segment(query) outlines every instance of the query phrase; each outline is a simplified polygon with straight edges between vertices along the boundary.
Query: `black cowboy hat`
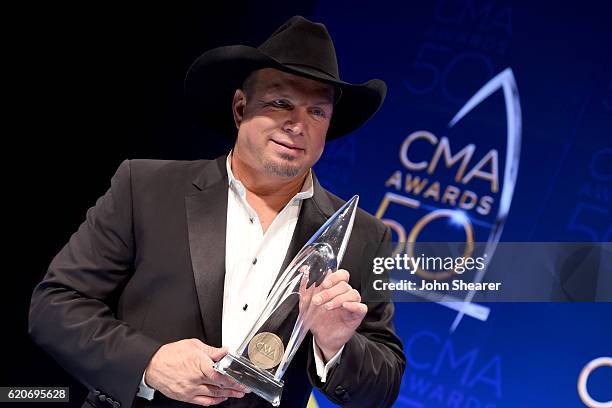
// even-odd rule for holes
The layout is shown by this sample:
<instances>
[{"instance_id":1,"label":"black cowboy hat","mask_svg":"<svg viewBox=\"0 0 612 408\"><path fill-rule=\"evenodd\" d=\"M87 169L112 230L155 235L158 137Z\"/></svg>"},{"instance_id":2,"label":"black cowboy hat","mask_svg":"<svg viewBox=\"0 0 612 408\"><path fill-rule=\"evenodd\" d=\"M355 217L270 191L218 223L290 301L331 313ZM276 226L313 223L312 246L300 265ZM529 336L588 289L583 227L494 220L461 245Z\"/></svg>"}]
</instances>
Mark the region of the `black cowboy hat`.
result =
<instances>
[{"instance_id":1,"label":"black cowboy hat","mask_svg":"<svg viewBox=\"0 0 612 408\"><path fill-rule=\"evenodd\" d=\"M334 45L324 24L312 22L300 16L294 16L281 26L262 44L257 48L243 45L225 46L210 50L201 55L191 66L185 79L185 93L195 104L198 113L204 115L207 123L227 135L235 136L236 130L231 110L231 103L235 89L239 88L250 73L261 68L272 68L333 85L342 92L335 106L327 136L327 140L340 137L360 127L380 108L386 94L386 83L376 78L360 84L351 84L340 79Z\"/></svg>"}]
</instances>

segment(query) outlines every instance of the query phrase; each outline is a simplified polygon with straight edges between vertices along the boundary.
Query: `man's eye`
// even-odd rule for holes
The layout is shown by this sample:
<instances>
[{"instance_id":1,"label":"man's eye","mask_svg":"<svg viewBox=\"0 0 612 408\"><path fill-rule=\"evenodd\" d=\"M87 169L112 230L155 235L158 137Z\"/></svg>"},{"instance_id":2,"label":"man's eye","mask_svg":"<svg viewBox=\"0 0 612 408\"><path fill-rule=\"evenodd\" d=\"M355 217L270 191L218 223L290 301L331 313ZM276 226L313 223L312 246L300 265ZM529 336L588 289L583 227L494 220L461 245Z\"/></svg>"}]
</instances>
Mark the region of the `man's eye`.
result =
<instances>
[{"instance_id":1,"label":"man's eye","mask_svg":"<svg viewBox=\"0 0 612 408\"><path fill-rule=\"evenodd\" d=\"M271 102L272 106L280 108L285 108L290 107L290 105L286 100L278 99Z\"/></svg>"},{"instance_id":2,"label":"man's eye","mask_svg":"<svg viewBox=\"0 0 612 408\"><path fill-rule=\"evenodd\" d=\"M312 112L313 115L323 118L327 117L326 116L325 112L321 109L313 109Z\"/></svg>"}]
</instances>

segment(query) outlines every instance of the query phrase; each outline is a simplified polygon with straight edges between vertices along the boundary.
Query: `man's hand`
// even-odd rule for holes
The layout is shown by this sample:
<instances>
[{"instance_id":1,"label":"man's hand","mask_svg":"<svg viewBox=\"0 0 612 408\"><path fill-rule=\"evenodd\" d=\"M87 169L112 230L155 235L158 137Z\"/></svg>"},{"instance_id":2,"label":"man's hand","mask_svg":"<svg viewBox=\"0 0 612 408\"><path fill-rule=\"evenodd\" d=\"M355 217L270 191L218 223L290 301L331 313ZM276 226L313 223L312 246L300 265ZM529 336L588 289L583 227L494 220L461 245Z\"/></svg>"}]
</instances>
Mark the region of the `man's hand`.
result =
<instances>
[{"instance_id":1,"label":"man's hand","mask_svg":"<svg viewBox=\"0 0 612 408\"><path fill-rule=\"evenodd\" d=\"M349 272L341 269L328 275L323 282L312 295L309 313L310 329L314 337L316 344L322 352L325 361L329 361L349 340L365 316L368 310L367 306L361 302L360 293L349 285Z\"/></svg>"},{"instance_id":2,"label":"man's hand","mask_svg":"<svg viewBox=\"0 0 612 408\"><path fill-rule=\"evenodd\" d=\"M170 398L181 401L206 406L215 405L224 401L229 397L241 398L249 391L229 377L216 372L212 367L213 363L221 359L228 352L226 348L216 348L205 344L197 339L188 339L164 345L155 353L146 369L145 383Z\"/></svg>"}]
</instances>

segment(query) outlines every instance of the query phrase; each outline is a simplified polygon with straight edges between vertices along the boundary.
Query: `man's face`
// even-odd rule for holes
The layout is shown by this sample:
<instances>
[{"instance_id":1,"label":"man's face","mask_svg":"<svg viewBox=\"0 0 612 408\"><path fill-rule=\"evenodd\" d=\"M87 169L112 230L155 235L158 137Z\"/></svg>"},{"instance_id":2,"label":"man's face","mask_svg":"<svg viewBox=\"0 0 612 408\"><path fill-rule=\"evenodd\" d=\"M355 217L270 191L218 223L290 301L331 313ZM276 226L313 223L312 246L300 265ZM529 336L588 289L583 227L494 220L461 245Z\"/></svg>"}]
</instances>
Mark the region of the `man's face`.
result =
<instances>
[{"instance_id":1,"label":"man's face","mask_svg":"<svg viewBox=\"0 0 612 408\"><path fill-rule=\"evenodd\" d=\"M233 103L234 118L238 127L238 134L234 152L240 161L259 174L279 178L292 178L303 174L317 162L323 151L333 109L334 91L333 86L266 67L251 74L256 76L247 90L236 90Z\"/></svg>"}]
</instances>

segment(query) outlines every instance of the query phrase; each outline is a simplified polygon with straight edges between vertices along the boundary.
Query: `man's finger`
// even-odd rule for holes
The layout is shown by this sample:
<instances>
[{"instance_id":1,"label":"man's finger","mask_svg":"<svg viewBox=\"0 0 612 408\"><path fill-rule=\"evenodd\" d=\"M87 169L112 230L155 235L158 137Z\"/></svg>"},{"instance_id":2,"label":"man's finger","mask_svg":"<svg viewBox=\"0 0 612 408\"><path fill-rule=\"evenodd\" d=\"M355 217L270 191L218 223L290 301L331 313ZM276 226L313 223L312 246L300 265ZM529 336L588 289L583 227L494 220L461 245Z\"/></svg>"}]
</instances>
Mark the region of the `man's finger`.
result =
<instances>
[{"instance_id":1,"label":"man's finger","mask_svg":"<svg viewBox=\"0 0 612 408\"><path fill-rule=\"evenodd\" d=\"M213 385L219 387L247 393L251 391L237 382L230 377L216 371L212 366L210 359L206 356L202 356L200 363L200 371L202 372L202 376L200 380L202 385Z\"/></svg>"},{"instance_id":2,"label":"man's finger","mask_svg":"<svg viewBox=\"0 0 612 408\"><path fill-rule=\"evenodd\" d=\"M324 307L328 310L332 310L337 308L342 307L343 303L348 302L354 302L358 303L361 301L361 297L358 291L354 289L351 289L347 291L334 297L326 303L325 302Z\"/></svg>"},{"instance_id":3,"label":"man's finger","mask_svg":"<svg viewBox=\"0 0 612 408\"><path fill-rule=\"evenodd\" d=\"M225 356L228 352L228 348L226 347L219 348L211 346L202 342L198 340L196 343L200 349L214 361L218 360Z\"/></svg>"},{"instance_id":4,"label":"man's finger","mask_svg":"<svg viewBox=\"0 0 612 408\"><path fill-rule=\"evenodd\" d=\"M191 403L203 406L209 406L216 405L223 402L227 400L227 397L221 397L223 398L204 396L199 395L192 398Z\"/></svg>"},{"instance_id":5,"label":"man's finger","mask_svg":"<svg viewBox=\"0 0 612 408\"><path fill-rule=\"evenodd\" d=\"M220 398L229 397L238 398L242 398L245 394L245 392L229 388L222 388L215 385L203 384L196 387L195 392L196 395L213 397Z\"/></svg>"},{"instance_id":6,"label":"man's finger","mask_svg":"<svg viewBox=\"0 0 612 408\"><path fill-rule=\"evenodd\" d=\"M229 351L227 347L217 348L208 346L210 351L209 352L208 357L209 355L210 359L216 362L222 359L228 352Z\"/></svg>"},{"instance_id":7,"label":"man's finger","mask_svg":"<svg viewBox=\"0 0 612 408\"><path fill-rule=\"evenodd\" d=\"M345 281L340 281L339 283L328 289L322 291L313 297L312 302L316 305L320 305L324 304L337 297L343 294L352 290L351 286Z\"/></svg>"},{"instance_id":8,"label":"man's finger","mask_svg":"<svg viewBox=\"0 0 612 408\"><path fill-rule=\"evenodd\" d=\"M248 388L240 384L234 380L230 377L213 370L213 372L203 381L207 384L212 384L225 389L225 388L247 393L251 391Z\"/></svg>"},{"instance_id":9,"label":"man's finger","mask_svg":"<svg viewBox=\"0 0 612 408\"><path fill-rule=\"evenodd\" d=\"M343 281L347 282L349 281L350 275L348 271L344 269L340 269L335 272L331 274L328 275L323 282L322 285L325 289L330 288L338 283L338 282Z\"/></svg>"},{"instance_id":10,"label":"man's finger","mask_svg":"<svg viewBox=\"0 0 612 408\"><path fill-rule=\"evenodd\" d=\"M342 308L352 313L353 315L353 319L361 318L362 319L367 314L368 308L365 304L357 302L345 302L342 304Z\"/></svg>"},{"instance_id":11,"label":"man's finger","mask_svg":"<svg viewBox=\"0 0 612 408\"><path fill-rule=\"evenodd\" d=\"M301 298L312 296L312 291L308 291L307 284L308 284L309 276L309 272L306 270L302 272L303 274L300 281L299 291L300 297ZM304 267L300 268L304 270Z\"/></svg>"}]
</instances>

